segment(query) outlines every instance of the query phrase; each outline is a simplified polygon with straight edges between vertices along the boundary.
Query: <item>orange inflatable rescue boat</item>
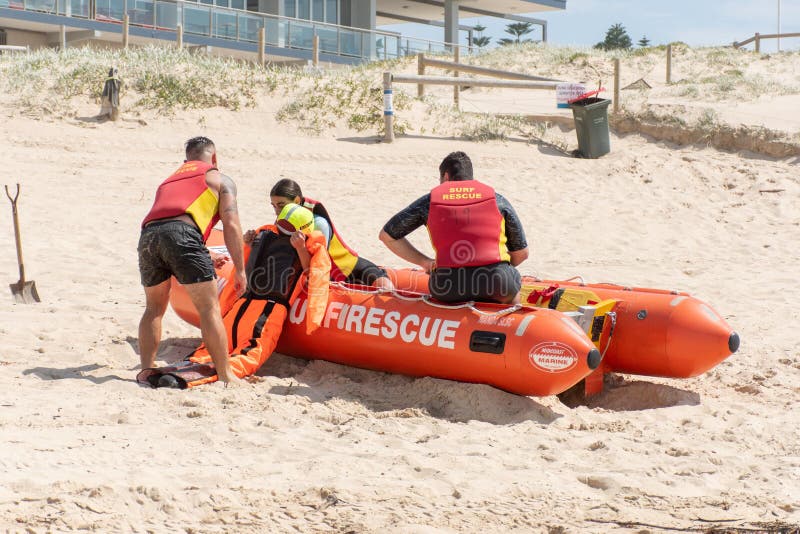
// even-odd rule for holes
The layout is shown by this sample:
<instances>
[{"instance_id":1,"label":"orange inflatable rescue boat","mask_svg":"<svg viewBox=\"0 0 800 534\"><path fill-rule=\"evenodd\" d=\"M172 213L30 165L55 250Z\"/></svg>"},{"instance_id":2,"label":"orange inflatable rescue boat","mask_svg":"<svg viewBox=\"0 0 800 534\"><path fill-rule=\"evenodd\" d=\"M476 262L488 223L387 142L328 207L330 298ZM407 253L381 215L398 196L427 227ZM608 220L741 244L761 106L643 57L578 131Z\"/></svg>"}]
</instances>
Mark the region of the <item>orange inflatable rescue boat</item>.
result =
<instances>
[{"instance_id":1,"label":"orange inflatable rescue boat","mask_svg":"<svg viewBox=\"0 0 800 534\"><path fill-rule=\"evenodd\" d=\"M277 347L278 352L298 357L320 359L353 366L414 376L429 376L461 381L488 384L516 394L542 396L561 393L589 375L600 363L600 352L576 323L562 313L544 308L482 304L445 305L434 302L426 295L402 291L389 291L331 281L326 306L319 328L310 333L305 325L310 292L304 291L292 299ZM196 326L200 322L185 290L173 280L170 302L179 316ZM223 314L227 314L230 305L224 295L233 267L227 263L218 272L221 287ZM219 243L220 235L213 233L209 244Z\"/></svg>"},{"instance_id":2,"label":"orange inflatable rescue boat","mask_svg":"<svg viewBox=\"0 0 800 534\"><path fill-rule=\"evenodd\" d=\"M292 302L276 350L291 356L332 361L353 366L417 376L429 376L487 384L518 394L540 396L560 393L585 379L586 394L601 392L604 374L610 372L677 378L696 376L714 367L738 349L739 338L722 317L708 305L686 293L574 281L552 281L523 276L522 309L489 304L444 305L427 297L427 274L411 269L388 270L397 290L392 292L333 282L321 327L315 333L307 333L303 323L306 294L302 293ZM185 291L174 281L170 302L179 317L197 326L198 318ZM223 286L231 272L230 264L217 271ZM214 231L208 244L221 243L221 232Z\"/></svg>"}]
</instances>

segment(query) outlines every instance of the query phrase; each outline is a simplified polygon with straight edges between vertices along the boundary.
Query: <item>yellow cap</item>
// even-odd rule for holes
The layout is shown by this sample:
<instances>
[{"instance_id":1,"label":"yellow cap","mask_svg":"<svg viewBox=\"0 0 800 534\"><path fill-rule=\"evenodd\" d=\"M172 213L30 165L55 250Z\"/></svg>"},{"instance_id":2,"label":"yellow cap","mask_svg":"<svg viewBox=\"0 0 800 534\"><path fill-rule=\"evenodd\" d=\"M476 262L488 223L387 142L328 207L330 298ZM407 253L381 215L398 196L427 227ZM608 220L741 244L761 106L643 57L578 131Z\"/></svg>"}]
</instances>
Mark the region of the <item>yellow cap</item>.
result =
<instances>
[{"instance_id":1,"label":"yellow cap","mask_svg":"<svg viewBox=\"0 0 800 534\"><path fill-rule=\"evenodd\" d=\"M277 218L276 225L281 232L287 235L297 231L300 231L307 235L314 229L314 217L312 211L297 204L289 203L284 206Z\"/></svg>"}]
</instances>

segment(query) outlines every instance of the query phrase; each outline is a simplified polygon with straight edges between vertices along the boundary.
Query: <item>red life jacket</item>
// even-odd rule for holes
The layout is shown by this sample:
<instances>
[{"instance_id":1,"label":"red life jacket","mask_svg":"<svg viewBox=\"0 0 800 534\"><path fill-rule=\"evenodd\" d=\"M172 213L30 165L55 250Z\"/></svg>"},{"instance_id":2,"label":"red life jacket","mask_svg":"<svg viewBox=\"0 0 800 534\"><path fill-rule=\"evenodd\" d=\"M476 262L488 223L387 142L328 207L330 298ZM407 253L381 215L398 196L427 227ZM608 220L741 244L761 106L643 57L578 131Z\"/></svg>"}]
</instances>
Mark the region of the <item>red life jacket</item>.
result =
<instances>
[{"instance_id":1,"label":"red life jacket","mask_svg":"<svg viewBox=\"0 0 800 534\"><path fill-rule=\"evenodd\" d=\"M447 181L432 190L427 226L436 258L436 266L452 268L487 265L511 260L506 246L505 221L496 202L495 191L489 186L474 180L467 181Z\"/></svg>"},{"instance_id":2,"label":"red life jacket","mask_svg":"<svg viewBox=\"0 0 800 534\"><path fill-rule=\"evenodd\" d=\"M187 161L158 187L154 203L150 211L142 222L142 228L148 223L156 220L175 217L185 214L190 215L201 232L205 243L211 230L219 220L219 200L217 194L206 184L206 173L210 170L217 170L214 165L200 161Z\"/></svg>"},{"instance_id":3,"label":"red life jacket","mask_svg":"<svg viewBox=\"0 0 800 534\"><path fill-rule=\"evenodd\" d=\"M325 219L330 225L332 234L328 247L328 251L332 262L330 274L333 281L345 281L352 272L358 259L358 254L346 245L338 233L327 211L321 202L305 197L302 200L301 205L311 210L315 216L319 216Z\"/></svg>"}]
</instances>

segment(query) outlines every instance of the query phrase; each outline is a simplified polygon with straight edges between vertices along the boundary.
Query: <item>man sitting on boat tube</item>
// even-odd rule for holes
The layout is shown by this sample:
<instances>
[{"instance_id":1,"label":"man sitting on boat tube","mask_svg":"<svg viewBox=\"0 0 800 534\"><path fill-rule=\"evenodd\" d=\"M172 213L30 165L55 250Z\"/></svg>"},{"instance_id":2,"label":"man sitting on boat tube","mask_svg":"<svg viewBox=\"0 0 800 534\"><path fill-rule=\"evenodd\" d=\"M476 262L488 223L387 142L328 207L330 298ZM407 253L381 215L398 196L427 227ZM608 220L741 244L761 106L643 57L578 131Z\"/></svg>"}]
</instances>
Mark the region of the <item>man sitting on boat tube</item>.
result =
<instances>
[{"instance_id":1,"label":"man sitting on boat tube","mask_svg":"<svg viewBox=\"0 0 800 534\"><path fill-rule=\"evenodd\" d=\"M393 253L430 273L429 292L436 299L445 302L479 301L505 303L517 303L521 284L520 274L515 267L528 258L529 252L523 228L511 204L491 187L474 179L471 159L463 152L453 152L444 158L439 168L440 184L391 218L381 230L379 238ZM427 225L436 258L429 258L407 240L406 236L422 225Z\"/></svg>"}]
</instances>

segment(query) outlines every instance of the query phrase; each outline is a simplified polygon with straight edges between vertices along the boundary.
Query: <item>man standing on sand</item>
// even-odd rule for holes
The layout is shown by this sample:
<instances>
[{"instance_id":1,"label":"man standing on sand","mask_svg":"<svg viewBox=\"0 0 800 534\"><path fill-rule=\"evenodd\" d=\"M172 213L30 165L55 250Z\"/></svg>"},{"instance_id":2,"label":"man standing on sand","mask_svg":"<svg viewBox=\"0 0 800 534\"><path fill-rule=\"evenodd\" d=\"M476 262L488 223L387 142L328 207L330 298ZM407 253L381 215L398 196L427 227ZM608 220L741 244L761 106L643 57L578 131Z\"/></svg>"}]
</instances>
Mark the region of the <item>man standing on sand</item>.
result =
<instances>
[{"instance_id":1,"label":"man standing on sand","mask_svg":"<svg viewBox=\"0 0 800 534\"><path fill-rule=\"evenodd\" d=\"M379 239L397 256L430 272L429 291L434 298L444 302L483 301L503 303L518 303L522 278L515 267L528 258L528 247L521 223L511 204L489 186L474 179L472 162L464 152L453 152L446 156L439 166L440 184L390 219L380 232ZM408 241L407 235L422 225L427 227L436 258L429 258Z\"/></svg>"},{"instance_id":2,"label":"man standing on sand","mask_svg":"<svg viewBox=\"0 0 800 534\"><path fill-rule=\"evenodd\" d=\"M161 335L161 324L169 299L171 274L184 286L199 314L202 336L216 369L219 380L227 383L238 380L230 368L227 349L228 343L220 311L214 263L204 243L217 221L222 220L224 240L235 269L234 287L239 297L246 291L242 234L237 205L237 189L231 178L220 173L216 166L216 149L214 143L206 137L195 137L185 142L185 163L159 186L153 206L143 221L138 248L140 274L146 300L146 308L139 324L139 345L142 369L153 368Z\"/></svg>"}]
</instances>

